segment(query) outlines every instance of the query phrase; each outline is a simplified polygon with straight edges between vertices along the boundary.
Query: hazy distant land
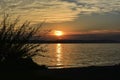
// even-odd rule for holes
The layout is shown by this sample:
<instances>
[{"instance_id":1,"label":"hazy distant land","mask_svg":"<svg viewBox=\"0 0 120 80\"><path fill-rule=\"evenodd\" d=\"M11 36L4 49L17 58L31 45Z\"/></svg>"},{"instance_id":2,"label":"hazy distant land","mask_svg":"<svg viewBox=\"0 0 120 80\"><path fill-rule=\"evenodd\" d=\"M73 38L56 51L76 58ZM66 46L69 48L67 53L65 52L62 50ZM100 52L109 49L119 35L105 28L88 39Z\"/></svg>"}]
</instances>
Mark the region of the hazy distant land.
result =
<instances>
[{"instance_id":1,"label":"hazy distant land","mask_svg":"<svg viewBox=\"0 0 120 80\"><path fill-rule=\"evenodd\" d=\"M32 40L28 42L31 43L120 43L120 41L114 40L53 40L49 41L43 40Z\"/></svg>"},{"instance_id":2,"label":"hazy distant land","mask_svg":"<svg viewBox=\"0 0 120 80\"><path fill-rule=\"evenodd\" d=\"M120 43L120 33L106 33L108 34L104 33L106 34L85 34L71 35L66 35L59 37L53 36L55 35L51 36L44 36L41 40L41 37L37 36L34 37L28 42L33 43Z\"/></svg>"}]
</instances>

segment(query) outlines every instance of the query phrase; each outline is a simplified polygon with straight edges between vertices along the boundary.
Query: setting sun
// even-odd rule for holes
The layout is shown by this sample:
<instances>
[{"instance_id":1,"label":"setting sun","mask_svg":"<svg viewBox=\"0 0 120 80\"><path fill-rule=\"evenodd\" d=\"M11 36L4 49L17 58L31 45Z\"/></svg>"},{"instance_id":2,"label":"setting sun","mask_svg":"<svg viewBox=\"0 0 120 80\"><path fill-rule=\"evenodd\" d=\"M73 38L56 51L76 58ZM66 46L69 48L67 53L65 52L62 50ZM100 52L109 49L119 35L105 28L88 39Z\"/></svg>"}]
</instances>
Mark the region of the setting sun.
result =
<instances>
[{"instance_id":1,"label":"setting sun","mask_svg":"<svg viewBox=\"0 0 120 80\"><path fill-rule=\"evenodd\" d=\"M53 33L57 36L62 36L63 34L63 32L61 31L56 31Z\"/></svg>"}]
</instances>

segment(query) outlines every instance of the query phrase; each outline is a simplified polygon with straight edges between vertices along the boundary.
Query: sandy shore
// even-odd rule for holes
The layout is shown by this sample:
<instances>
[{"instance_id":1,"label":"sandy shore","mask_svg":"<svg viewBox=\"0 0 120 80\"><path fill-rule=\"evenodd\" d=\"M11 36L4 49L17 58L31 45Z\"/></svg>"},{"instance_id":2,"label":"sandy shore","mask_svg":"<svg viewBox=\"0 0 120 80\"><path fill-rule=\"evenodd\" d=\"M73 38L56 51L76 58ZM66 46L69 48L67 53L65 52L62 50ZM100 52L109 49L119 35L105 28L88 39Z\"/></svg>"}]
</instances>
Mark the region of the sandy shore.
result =
<instances>
[{"instance_id":1,"label":"sandy shore","mask_svg":"<svg viewBox=\"0 0 120 80\"><path fill-rule=\"evenodd\" d=\"M114 65L116 66L111 66L97 67L91 66L91 67L75 68L59 69L43 69L27 70L12 70L2 71L0 72L1 78L0 80L4 80L7 79L12 80L10 79L14 80L12 79L17 80L37 80L35 79L40 80L120 80L120 65Z\"/></svg>"}]
</instances>

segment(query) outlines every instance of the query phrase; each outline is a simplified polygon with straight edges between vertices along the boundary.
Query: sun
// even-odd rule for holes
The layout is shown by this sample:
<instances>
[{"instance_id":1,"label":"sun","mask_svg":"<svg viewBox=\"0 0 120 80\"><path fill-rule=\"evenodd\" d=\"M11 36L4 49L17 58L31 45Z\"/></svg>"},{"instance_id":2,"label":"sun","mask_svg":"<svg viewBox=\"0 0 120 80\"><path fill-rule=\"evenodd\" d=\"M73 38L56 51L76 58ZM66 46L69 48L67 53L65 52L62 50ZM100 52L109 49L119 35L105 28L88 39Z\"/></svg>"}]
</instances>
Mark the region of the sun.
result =
<instances>
[{"instance_id":1,"label":"sun","mask_svg":"<svg viewBox=\"0 0 120 80\"><path fill-rule=\"evenodd\" d=\"M54 35L58 36L62 36L63 34L63 32L61 31L56 31L55 30Z\"/></svg>"}]
</instances>

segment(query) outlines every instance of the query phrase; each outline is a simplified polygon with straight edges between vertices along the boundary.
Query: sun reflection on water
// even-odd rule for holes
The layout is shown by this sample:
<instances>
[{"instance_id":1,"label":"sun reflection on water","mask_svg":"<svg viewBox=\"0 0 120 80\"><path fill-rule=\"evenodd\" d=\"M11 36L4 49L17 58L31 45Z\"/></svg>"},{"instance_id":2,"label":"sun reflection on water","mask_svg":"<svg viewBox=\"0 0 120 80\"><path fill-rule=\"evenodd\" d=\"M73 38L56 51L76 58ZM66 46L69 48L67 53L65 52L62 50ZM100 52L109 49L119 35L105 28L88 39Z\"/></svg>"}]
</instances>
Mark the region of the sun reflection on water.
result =
<instances>
[{"instance_id":1,"label":"sun reflection on water","mask_svg":"<svg viewBox=\"0 0 120 80\"><path fill-rule=\"evenodd\" d=\"M57 65L62 65L61 61L62 59L61 60L62 56L62 53L61 55L62 51L62 47L61 44L57 44L56 47L56 51L57 55L56 53L57 61Z\"/></svg>"}]
</instances>

